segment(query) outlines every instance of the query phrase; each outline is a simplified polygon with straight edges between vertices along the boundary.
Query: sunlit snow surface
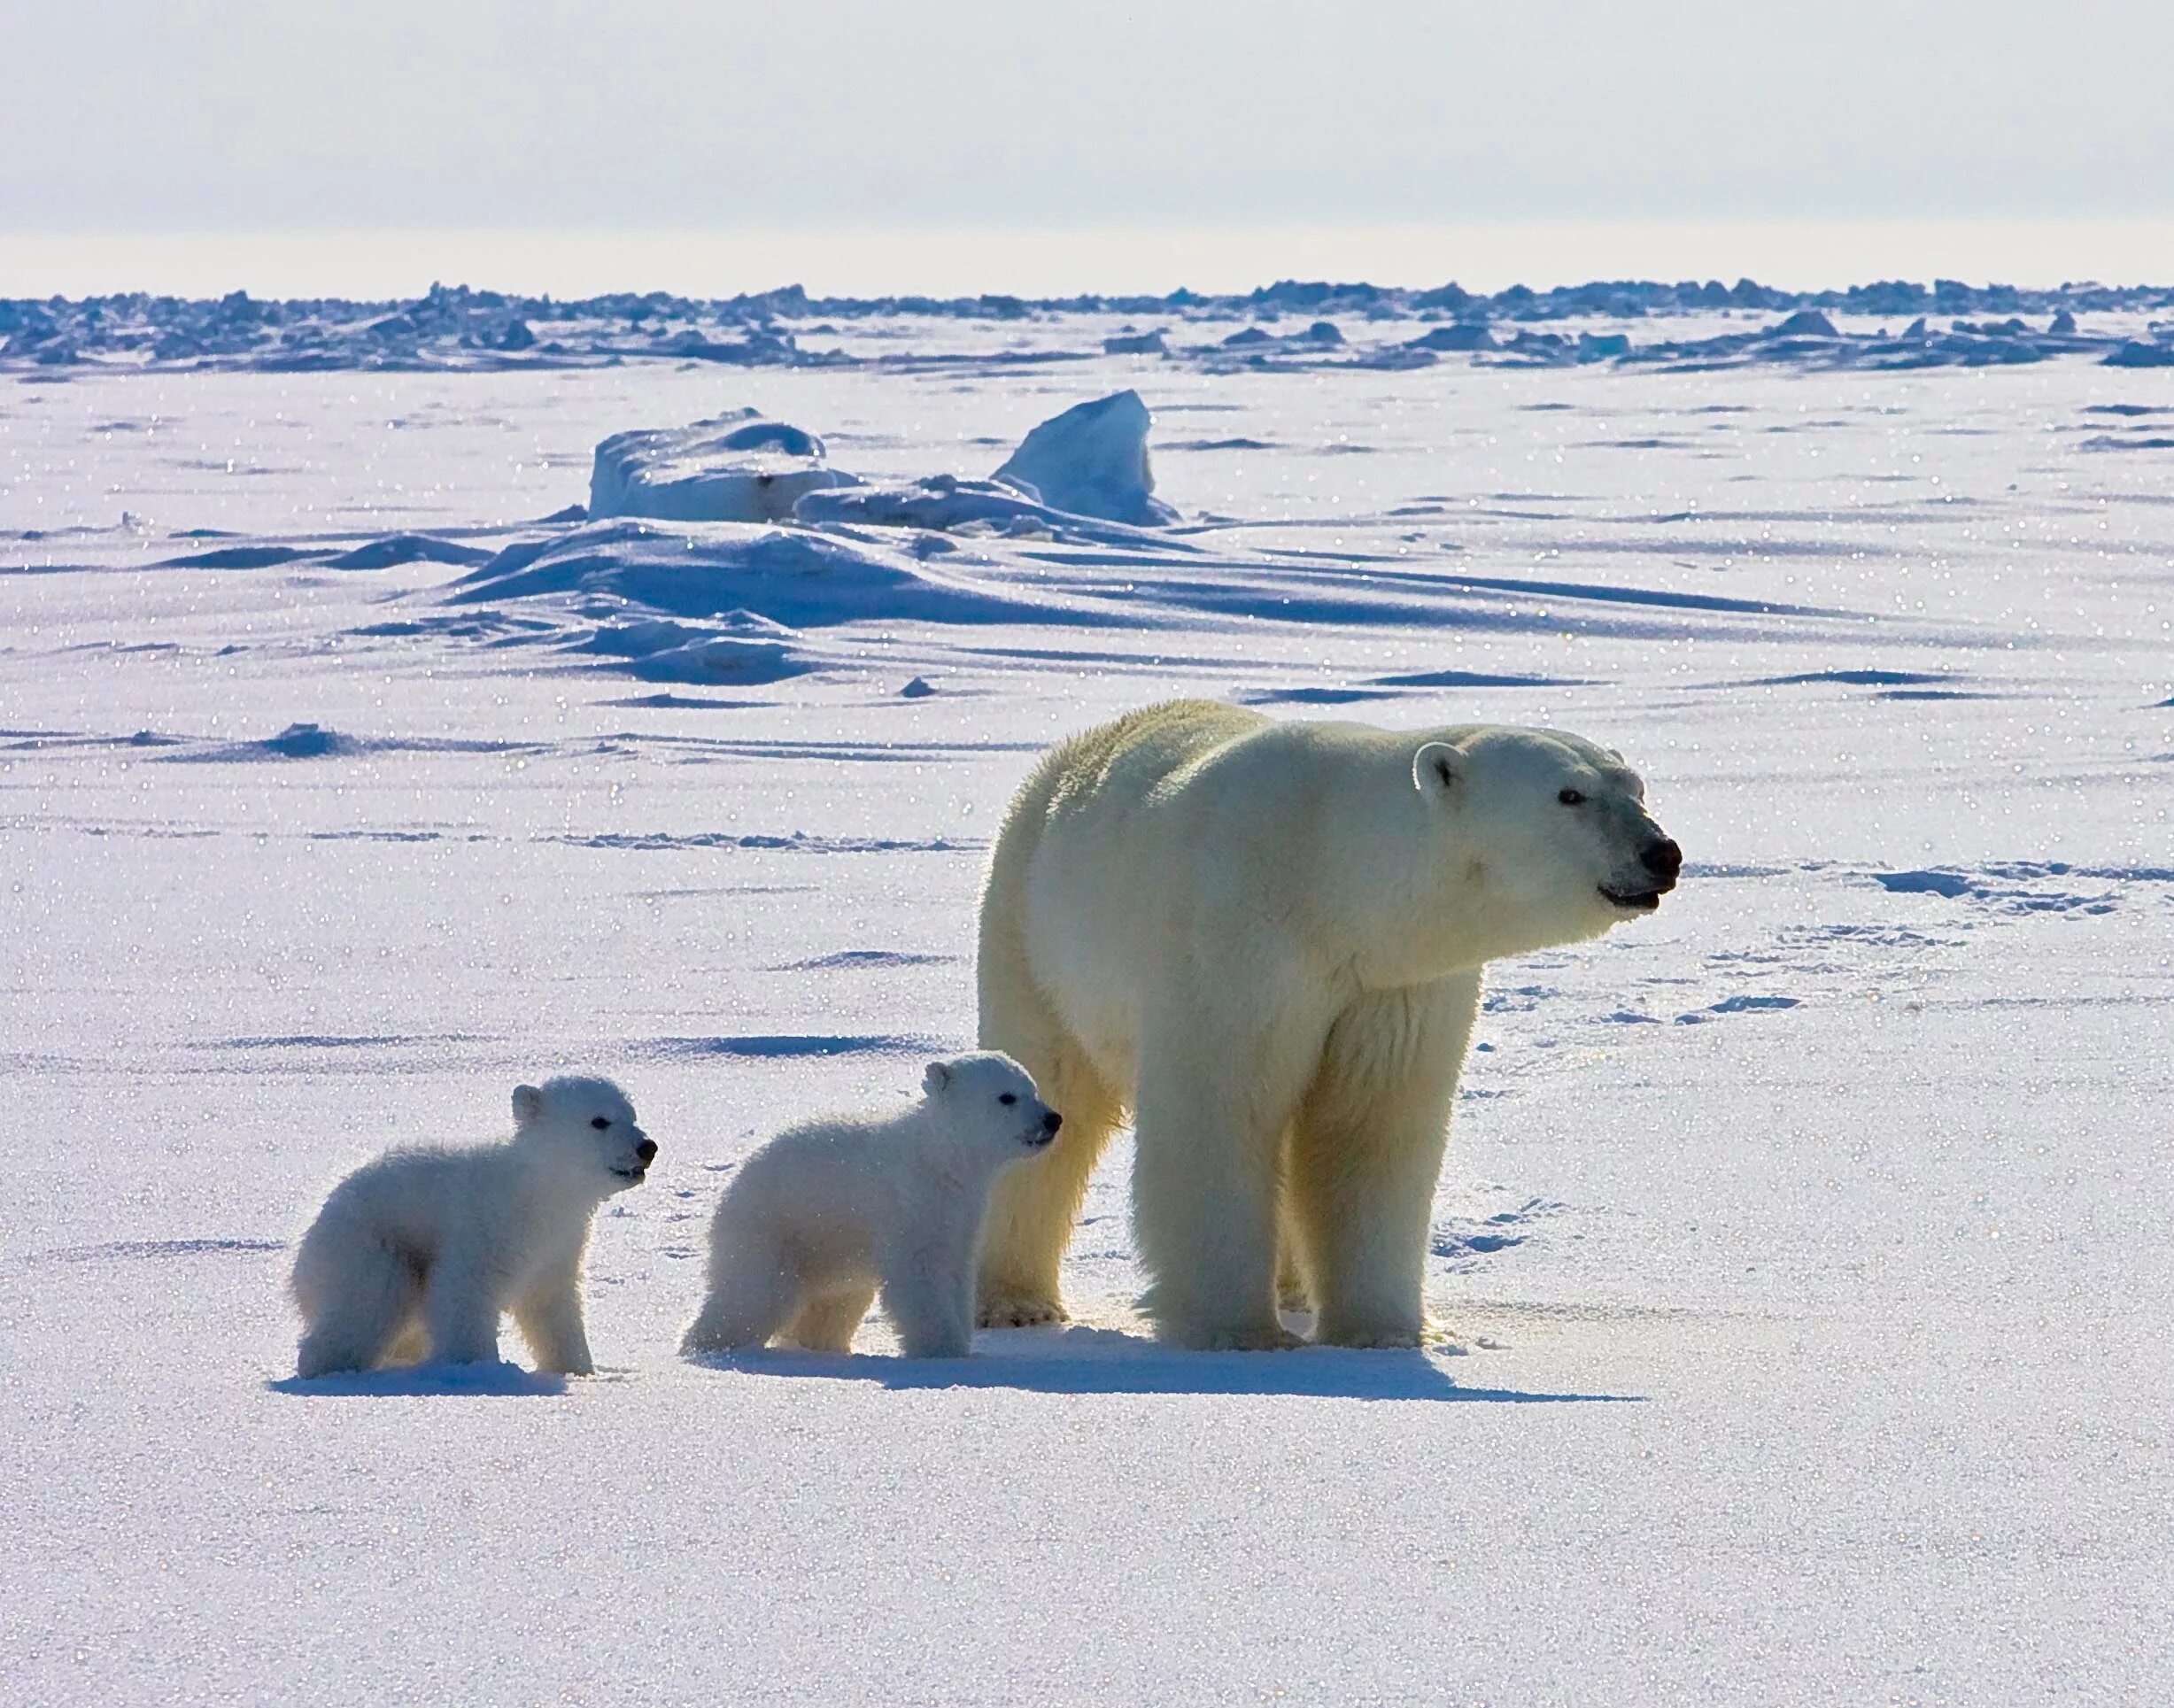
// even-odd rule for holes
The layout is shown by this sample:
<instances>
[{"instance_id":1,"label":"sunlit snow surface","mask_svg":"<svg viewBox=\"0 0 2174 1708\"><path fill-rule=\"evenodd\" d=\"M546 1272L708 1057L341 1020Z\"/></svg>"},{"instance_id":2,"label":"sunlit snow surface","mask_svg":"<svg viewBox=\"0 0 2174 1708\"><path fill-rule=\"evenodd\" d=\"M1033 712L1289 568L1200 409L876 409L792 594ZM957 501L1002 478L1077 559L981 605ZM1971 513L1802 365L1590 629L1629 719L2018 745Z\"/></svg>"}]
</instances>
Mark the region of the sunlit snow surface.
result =
<instances>
[{"instance_id":1,"label":"sunlit snow surface","mask_svg":"<svg viewBox=\"0 0 2174 1708\"><path fill-rule=\"evenodd\" d=\"M533 373L18 371L0 383L0 1052L11 1116L0 1244L7 1449L0 1458L0 1696L54 1702L2155 1701L2174 1693L2174 374L2089 359L1912 372L1361 366L990 360L990 325L927 321L880 332L905 360L743 369L663 361ZM1690 862L1680 893L1600 943L1497 966L1439 1191L1429 1294L1449 1340L1432 1354L1179 1355L1141 1338L1121 1145L1098 1174L1066 1268L1075 1326L984 1335L967 1365L904 1364L875 1320L851 1360L773 1354L706 1367L674 1356L722 1180L764 1132L824 1103L904 1098L926 1053L969 1042L977 873L1005 798L1046 742L1116 709L1180 691L1403 726L1484 718L1565 725L1624 750ZM293 1384L286 1248L339 1173L395 1139L497 1134L514 1082L578 1063L620 1078L663 1154L599 1219L589 1276L596 1380L484 1369ZM824 437L832 464L879 487L985 479L1039 421L1130 386L1152 409L1155 491L1180 517L1157 530L538 522L581 499L600 439L754 408ZM580 573L506 581L503 550ZM1035 335L1094 351L1115 318Z\"/></svg>"}]
</instances>

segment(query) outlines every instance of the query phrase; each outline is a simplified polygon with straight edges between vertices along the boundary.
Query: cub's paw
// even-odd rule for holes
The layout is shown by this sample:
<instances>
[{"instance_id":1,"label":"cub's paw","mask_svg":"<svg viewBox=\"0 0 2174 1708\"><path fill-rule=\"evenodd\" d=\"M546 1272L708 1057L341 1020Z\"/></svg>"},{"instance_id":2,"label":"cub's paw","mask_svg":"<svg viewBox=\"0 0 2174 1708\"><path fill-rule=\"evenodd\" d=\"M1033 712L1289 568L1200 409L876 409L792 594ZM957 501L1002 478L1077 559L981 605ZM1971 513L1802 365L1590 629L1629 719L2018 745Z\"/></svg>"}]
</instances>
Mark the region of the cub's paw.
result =
<instances>
[{"instance_id":1,"label":"cub's paw","mask_svg":"<svg viewBox=\"0 0 2174 1708\"><path fill-rule=\"evenodd\" d=\"M983 1294L979 1305L977 1323L982 1328L1010 1328L1039 1326L1069 1322L1069 1314L1056 1298L1006 1290Z\"/></svg>"}]
</instances>

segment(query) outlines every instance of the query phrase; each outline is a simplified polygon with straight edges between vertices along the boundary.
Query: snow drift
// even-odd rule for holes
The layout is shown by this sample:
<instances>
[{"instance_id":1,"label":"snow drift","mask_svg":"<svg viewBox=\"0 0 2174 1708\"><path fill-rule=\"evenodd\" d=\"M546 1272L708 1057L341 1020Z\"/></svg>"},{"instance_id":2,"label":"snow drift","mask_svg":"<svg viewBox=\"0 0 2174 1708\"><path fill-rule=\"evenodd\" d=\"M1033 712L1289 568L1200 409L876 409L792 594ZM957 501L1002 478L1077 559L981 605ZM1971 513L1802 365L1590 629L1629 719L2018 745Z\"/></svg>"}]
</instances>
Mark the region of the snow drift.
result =
<instances>
[{"instance_id":1,"label":"snow drift","mask_svg":"<svg viewBox=\"0 0 2174 1708\"><path fill-rule=\"evenodd\" d=\"M754 619L709 625L687 624L660 617L606 625L569 651L603 656L638 679L654 682L749 686L777 683L823 669L824 661L795 644L798 638L790 630Z\"/></svg>"},{"instance_id":2,"label":"snow drift","mask_svg":"<svg viewBox=\"0 0 2174 1708\"><path fill-rule=\"evenodd\" d=\"M742 614L794 629L831 626L863 620L920 620L951 622L1002 622L1035 614L1035 608L931 569L907 553L813 531L762 529L731 523L657 523L623 520L587 525L553 537L517 543L455 584L448 599L457 605L552 596L575 598L577 610L590 616L616 614L628 606L661 615L692 618Z\"/></svg>"},{"instance_id":3,"label":"snow drift","mask_svg":"<svg viewBox=\"0 0 2174 1708\"><path fill-rule=\"evenodd\" d=\"M1062 510L1022 495L1021 488L1000 482L963 480L939 474L909 483L827 491L808 495L796 506L795 518L804 523L927 529L932 531L994 534L1014 537L1045 537L1067 543L1151 545L1158 549L1192 549L1160 537L1144 535L1134 528Z\"/></svg>"}]
</instances>

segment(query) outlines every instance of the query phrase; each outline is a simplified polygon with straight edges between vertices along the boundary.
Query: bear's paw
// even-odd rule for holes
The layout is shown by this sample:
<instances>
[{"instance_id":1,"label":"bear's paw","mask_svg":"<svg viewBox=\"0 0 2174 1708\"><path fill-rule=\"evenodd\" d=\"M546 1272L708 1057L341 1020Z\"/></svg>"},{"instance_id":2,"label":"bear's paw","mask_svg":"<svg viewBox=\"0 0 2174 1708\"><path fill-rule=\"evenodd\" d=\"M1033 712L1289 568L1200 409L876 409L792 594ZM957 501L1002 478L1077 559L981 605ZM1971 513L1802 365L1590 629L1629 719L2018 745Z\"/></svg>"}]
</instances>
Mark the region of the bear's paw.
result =
<instances>
[{"instance_id":1,"label":"bear's paw","mask_svg":"<svg viewBox=\"0 0 2174 1708\"><path fill-rule=\"evenodd\" d=\"M979 1302L977 1325L984 1328L1010 1328L1040 1326L1070 1322L1070 1315L1057 1298L1008 1290L985 1293Z\"/></svg>"}]
</instances>

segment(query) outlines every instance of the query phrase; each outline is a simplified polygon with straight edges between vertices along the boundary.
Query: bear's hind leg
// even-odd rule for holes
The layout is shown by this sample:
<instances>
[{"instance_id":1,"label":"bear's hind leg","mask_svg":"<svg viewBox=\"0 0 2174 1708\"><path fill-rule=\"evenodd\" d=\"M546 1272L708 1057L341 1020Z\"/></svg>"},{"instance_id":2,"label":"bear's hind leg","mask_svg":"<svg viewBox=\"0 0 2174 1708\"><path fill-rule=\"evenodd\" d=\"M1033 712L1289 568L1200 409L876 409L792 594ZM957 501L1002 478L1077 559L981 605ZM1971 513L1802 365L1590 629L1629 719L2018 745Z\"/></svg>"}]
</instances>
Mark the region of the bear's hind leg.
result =
<instances>
[{"instance_id":1,"label":"bear's hind leg","mask_svg":"<svg viewBox=\"0 0 2174 1708\"><path fill-rule=\"evenodd\" d=\"M1086 1055L1032 986L1020 990L984 967L979 1047L1007 1052L1029 1071L1043 1101L1064 1118L1058 1137L1042 1154L1003 1171L990 1194L981 1244L978 1319L982 1327L1028 1326L1068 1320L1061 1295L1061 1261L1073 1231L1092 1171L1122 1116L1121 1107Z\"/></svg>"},{"instance_id":2,"label":"bear's hind leg","mask_svg":"<svg viewBox=\"0 0 2174 1708\"><path fill-rule=\"evenodd\" d=\"M1363 996L1337 1019L1294 1127L1287 1199L1301 1269L1316 1311L1316 1341L1358 1348L1420 1345L1427 1331L1422 1295L1434 1199L1447 1140L1451 1105L1478 1002L1479 978L1474 971L1429 985Z\"/></svg>"},{"instance_id":3,"label":"bear's hind leg","mask_svg":"<svg viewBox=\"0 0 2174 1708\"><path fill-rule=\"evenodd\" d=\"M873 1286L856 1284L851 1287L808 1297L784 1328L780 1336L781 1343L809 1351L850 1354L854 1335L871 1306L877 1291Z\"/></svg>"},{"instance_id":4,"label":"bear's hind leg","mask_svg":"<svg viewBox=\"0 0 2174 1708\"><path fill-rule=\"evenodd\" d=\"M708 1294L697 1317L685 1332L680 1349L682 1356L763 1347L796 1313L803 1293L798 1275L790 1272L773 1240L758 1237L742 1238L730 1229L713 1232L713 1243L722 1238L726 1243L713 1250Z\"/></svg>"},{"instance_id":5,"label":"bear's hind leg","mask_svg":"<svg viewBox=\"0 0 2174 1708\"><path fill-rule=\"evenodd\" d=\"M1278 1219L1277 1298L1280 1311L1307 1313L1312 1305L1299 1256L1301 1247L1287 1187L1280 1205Z\"/></svg>"},{"instance_id":6,"label":"bear's hind leg","mask_svg":"<svg viewBox=\"0 0 2174 1708\"><path fill-rule=\"evenodd\" d=\"M399 1327L381 1356L381 1364L386 1366L413 1365L426 1361L429 1355L429 1343L428 1334L420 1318L411 1314Z\"/></svg>"},{"instance_id":7,"label":"bear's hind leg","mask_svg":"<svg viewBox=\"0 0 2174 1708\"><path fill-rule=\"evenodd\" d=\"M298 1350L297 1371L301 1378L370 1370L387 1361L406 1325L412 1320L419 1293L413 1270L403 1257L375 1240L358 1240L334 1252L307 1247L298 1264L296 1291L305 1313L306 1329Z\"/></svg>"}]
</instances>

